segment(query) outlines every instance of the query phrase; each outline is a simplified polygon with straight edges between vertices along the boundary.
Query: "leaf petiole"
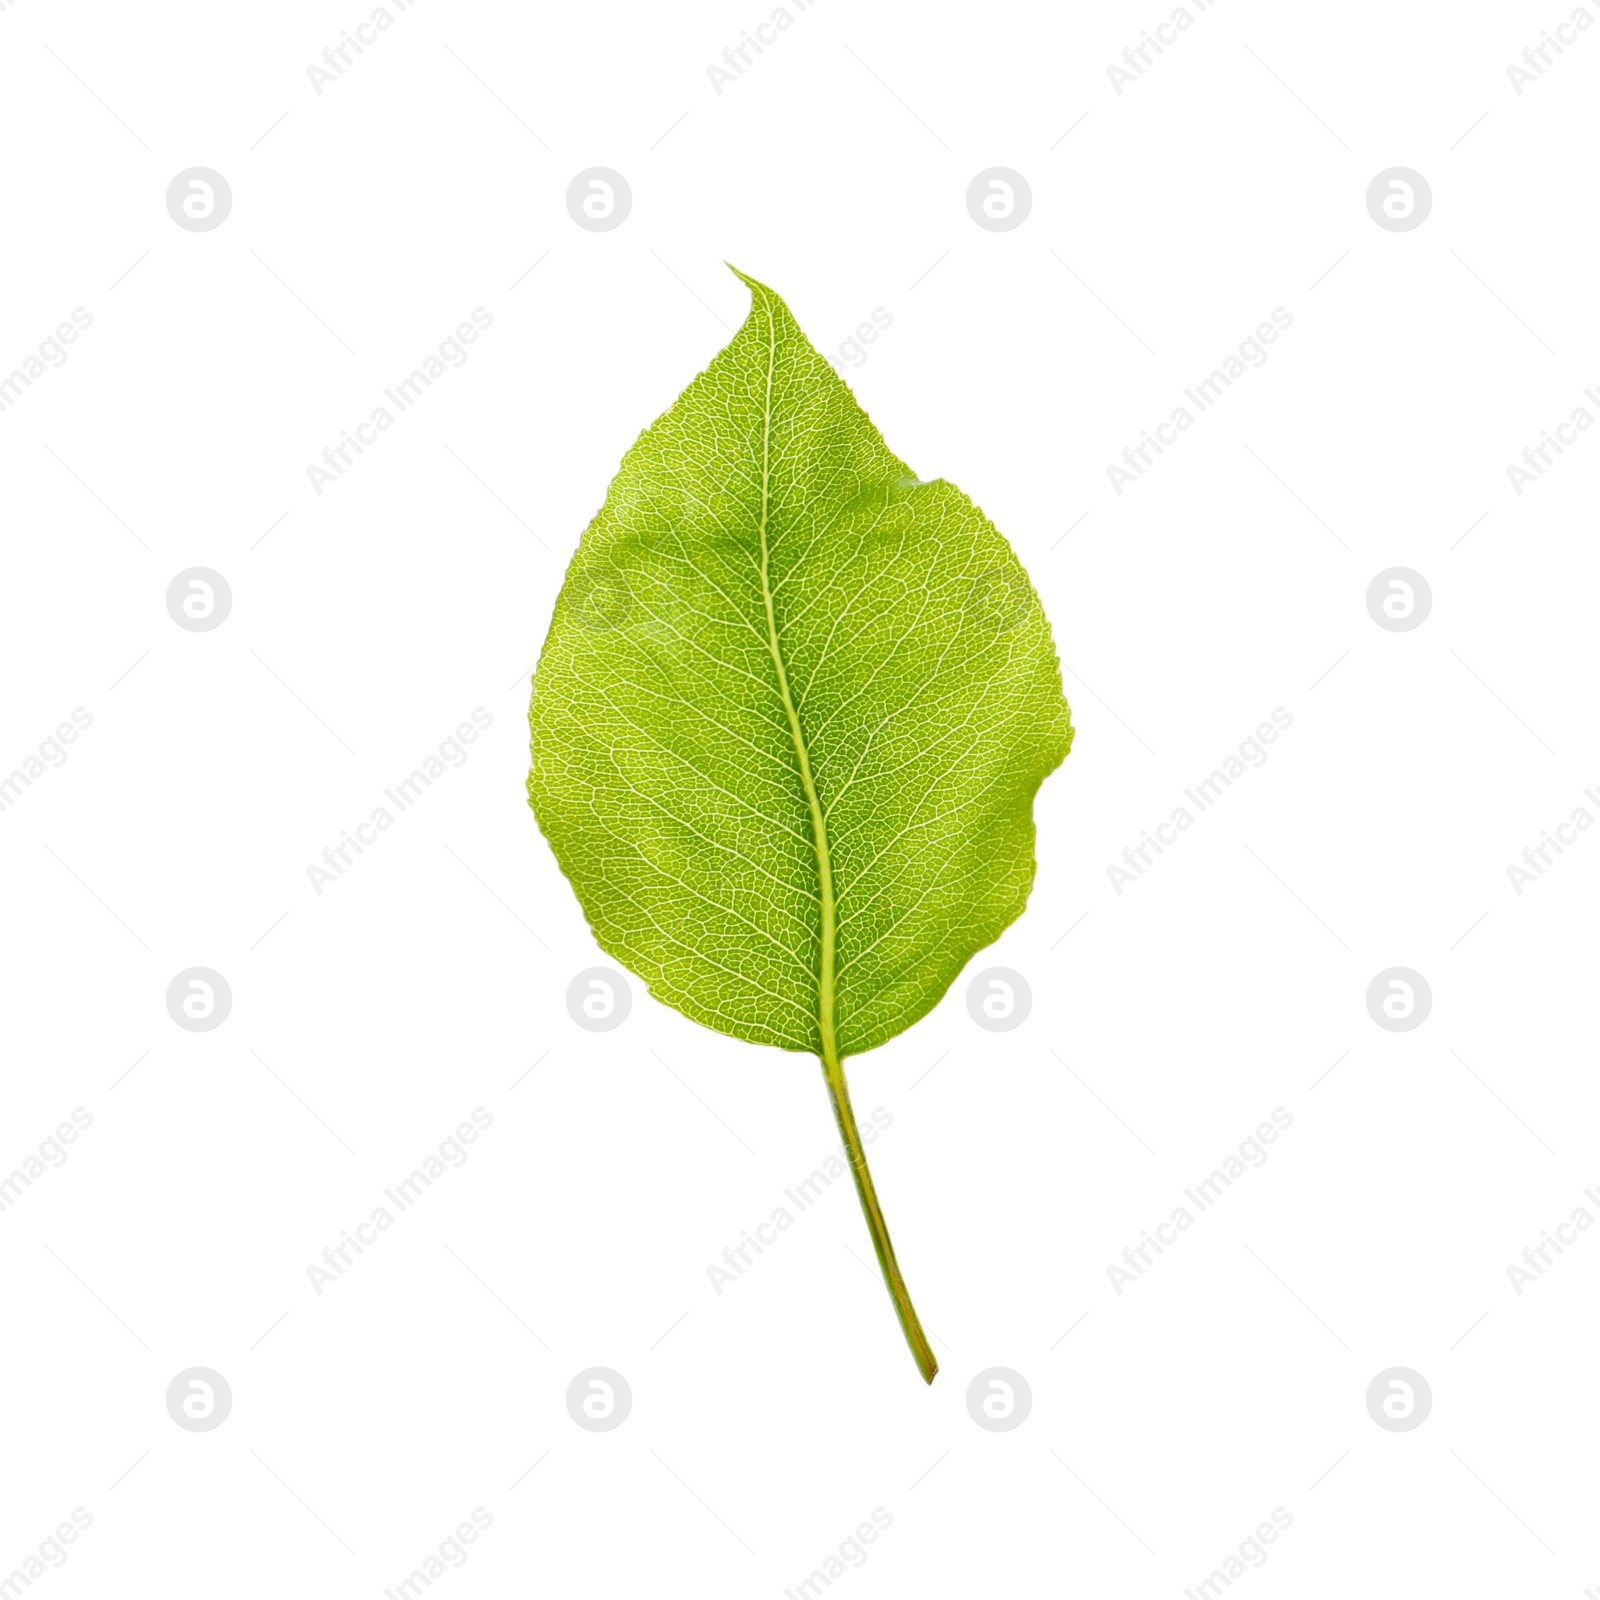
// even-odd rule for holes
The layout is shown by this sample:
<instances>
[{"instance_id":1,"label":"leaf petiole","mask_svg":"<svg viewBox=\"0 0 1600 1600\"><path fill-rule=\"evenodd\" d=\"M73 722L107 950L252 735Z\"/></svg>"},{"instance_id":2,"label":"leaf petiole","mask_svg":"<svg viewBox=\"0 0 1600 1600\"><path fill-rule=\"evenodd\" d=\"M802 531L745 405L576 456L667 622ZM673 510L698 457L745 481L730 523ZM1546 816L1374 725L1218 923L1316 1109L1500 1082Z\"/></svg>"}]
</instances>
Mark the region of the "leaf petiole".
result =
<instances>
[{"instance_id":1,"label":"leaf petiole","mask_svg":"<svg viewBox=\"0 0 1600 1600\"><path fill-rule=\"evenodd\" d=\"M823 1057L823 1071L834 1113L883 1277L908 1344L925 1382L931 1384L938 1371L938 1363L921 1325L895 1255L887 1224L878 1200L851 1102L842 1062L832 1050Z\"/></svg>"}]
</instances>

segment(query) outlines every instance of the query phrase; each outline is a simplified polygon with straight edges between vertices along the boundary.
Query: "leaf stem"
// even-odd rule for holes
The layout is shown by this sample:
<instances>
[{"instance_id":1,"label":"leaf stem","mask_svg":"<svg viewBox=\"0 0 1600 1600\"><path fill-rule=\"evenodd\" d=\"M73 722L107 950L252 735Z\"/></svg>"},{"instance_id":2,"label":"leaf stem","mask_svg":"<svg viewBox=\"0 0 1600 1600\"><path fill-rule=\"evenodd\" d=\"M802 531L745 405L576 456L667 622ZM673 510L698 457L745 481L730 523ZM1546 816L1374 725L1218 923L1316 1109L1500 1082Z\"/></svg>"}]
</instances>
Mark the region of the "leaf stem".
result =
<instances>
[{"instance_id":1,"label":"leaf stem","mask_svg":"<svg viewBox=\"0 0 1600 1600\"><path fill-rule=\"evenodd\" d=\"M852 1107L842 1062L831 1048L823 1057L823 1071L838 1126L883 1277L908 1344L926 1383L931 1384L938 1371L938 1363L919 1320L898 1265L887 1225L878 1200Z\"/></svg>"}]
</instances>

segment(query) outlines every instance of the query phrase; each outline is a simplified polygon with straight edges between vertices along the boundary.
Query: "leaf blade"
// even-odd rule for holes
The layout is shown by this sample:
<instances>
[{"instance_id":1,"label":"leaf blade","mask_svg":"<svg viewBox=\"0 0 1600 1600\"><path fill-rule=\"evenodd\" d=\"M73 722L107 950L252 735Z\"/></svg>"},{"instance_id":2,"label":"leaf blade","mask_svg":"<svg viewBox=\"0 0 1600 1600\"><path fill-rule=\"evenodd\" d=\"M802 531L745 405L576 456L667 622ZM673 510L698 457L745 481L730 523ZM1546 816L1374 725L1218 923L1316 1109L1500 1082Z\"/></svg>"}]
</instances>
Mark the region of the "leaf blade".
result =
<instances>
[{"instance_id":1,"label":"leaf blade","mask_svg":"<svg viewBox=\"0 0 1600 1600\"><path fill-rule=\"evenodd\" d=\"M915 480L770 289L740 274L752 291L751 313L732 341L629 451L567 574L533 686L528 798L603 947L687 1016L740 1038L839 1058L881 1045L935 1005L966 961L1021 913L1034 877L1032 796L1070 748L1072 731L1050 634L1036 595L1002 536L957 488Z\"/></svg>"}]
</instances>

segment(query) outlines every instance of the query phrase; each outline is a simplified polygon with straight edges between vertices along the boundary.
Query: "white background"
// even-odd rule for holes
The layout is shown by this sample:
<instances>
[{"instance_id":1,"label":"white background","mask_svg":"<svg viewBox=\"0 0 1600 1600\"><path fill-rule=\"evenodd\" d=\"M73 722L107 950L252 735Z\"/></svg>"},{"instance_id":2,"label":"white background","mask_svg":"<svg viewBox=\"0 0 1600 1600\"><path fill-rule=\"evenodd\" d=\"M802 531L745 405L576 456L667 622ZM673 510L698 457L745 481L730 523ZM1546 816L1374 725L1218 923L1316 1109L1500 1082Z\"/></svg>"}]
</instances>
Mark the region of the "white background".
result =
<instances>
[{"instance_id":1,"label":"white background","mask_svg":"<svg viewBox=\"0 0 1600 1600\"><path fill-rule=\"evenodd\" d=\"M1505 870L1600 783L1593 703L1595 433L1518 496L1505 469L1598 383L1592 147L1600 32L1584 33L1519 97L1504 70L1569 8L1439 4L1307 8L1218 0L1119 96L1105 71L1169 6L811 6L720 96L705 71L768 4L538 8L420 0L319 96L305 72L367 6L12 3L0 12L1 371L82 306L94 325L1 416L5 772L81 705L93 726L1 815L8 1008L0 1173L82 1106L94 1125L0 1216L4 1309L0 1575L81 1505L94 1524L32 1587L53 1595L381 1595L481 1505L494 1524L433 1589L456 1595L782 1594L881 1506L894 1523L833 1588L867 1594L1181 1595L1281 1506L1294 1524L1238 1584L1253 1595L1574 1595L1597 1583L1594 1316L1600 1238L1588 1232L1519 1296L1505 1269L1599 1185L1592 984L1598 837L1587 833L1519 897ZM749 301L724 259L770 283L829 352L880 306L894 319L849 381L900 456L967 489L1015 544L1052 617L1079 735L1039 798L1040 877L1027 915L987 954L1031 982L1033 1013L1009 1034L973 1025L962 979L931 1018L851 1069L858 1107L893 1115L872 1160L906 1274L945 1370L925 1389L898 1334L853 1197L838 1186L719 1297L705 1271L826 1155L834 1134L816 1064L712 1035L634 991L626 1025L591 1036L568 1017L566 985L600 957L524 803L526 685L567 560L625 449L725 341ZM305 469L480 305L494 324L447 377L321 496ZM467 1159L319 1296L306 1270L479 1105L495 1119ZM1278 1106L1295 1118L1270 1155L1120 1296L1106 1270ZM478 706L494 720L471 754L320 896L306 870ZM1125 494L1105 471L1278 306L1293 328ZM1280 705L1293 728L1123 894L1106 871ZM182 1431L164 1408L168 1381L195 1364L226 1376L234 1409L215 1432ZM613 1433L574 1426L565 1387L591 1365L624 1373L634 1409ZM1412 1033L1374 1026L1366 985L1394 964L1426 975L1434 1009ZM591 165L624 173L634 208L611 233L574 226L565 188ZM196 964L227 976L233 1011L210 1033L173 1025L166 985ZM1034 1408L1011 1433L974 1426L966 1385L997 1364L1027 1377ZM212 233L174 225L165 189L188 166L224 173L234 208ZM1434 608L1414 632L1375 626L1366 586L1395 564L1427 577ZM972 223L966 185L996 164L1027 177L1032 213L1010 233ZM1432 1414L1403 1434L1373 1424L1366 1385L1396 1364L1429 1380ZM211 633L176 627L163 597L196 564L228 578L233 610ZM1426 176L1434 208L1414 232L1374 224L1367 183L1396 164Z\"/></svg>"}]
</instances>

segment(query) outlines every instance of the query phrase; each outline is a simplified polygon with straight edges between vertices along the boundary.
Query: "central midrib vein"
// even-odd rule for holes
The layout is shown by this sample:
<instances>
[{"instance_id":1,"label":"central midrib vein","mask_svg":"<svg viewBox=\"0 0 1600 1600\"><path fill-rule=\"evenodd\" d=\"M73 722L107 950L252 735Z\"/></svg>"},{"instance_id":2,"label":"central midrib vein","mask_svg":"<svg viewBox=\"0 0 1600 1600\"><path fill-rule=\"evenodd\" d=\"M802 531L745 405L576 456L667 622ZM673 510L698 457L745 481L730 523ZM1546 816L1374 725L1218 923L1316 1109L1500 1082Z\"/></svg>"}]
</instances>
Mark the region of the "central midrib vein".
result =
<instances>
[{"instance_id":1,"label":"central midrib vein","mask_svg":"<svg viewBox=\"0 0 1600 1600\"><path fill-rule=\"evenodd\" d=\"M839 1062L835 1034L835 906L825 818L811 769L807 747L791 692L779 641L769 569L768 527L770 498L770 442L777 325L764 295L762 304L768 320L768 350L764 398L760 521L761 583L768 630L768 644L791 733L805 796L810 810L820 889L821 941L818 992L818 1019L824 1065L836 1068Z\"/></svg>"},{"instance_id":2,"label":"central midrib vein","mask_svg":"<svg viewBox=\"0 0 1600 1600\"><path fill-rule=\"evenodd\" d=\"M925 1381L932 1383L939 1365L918 1318L898 1263L866 1160L865 1148L851 1104L835 1035L835 906L826 825L780 647L769 568L770 450L776 327L767 293L752 282L752 293L760 293L769 324L763 423L761 512L759 523L762 589L768 628L768 642L810 812L819 874L821 927L818 1015L823 1072L845 1153L884 1279L903 1331Z\"/></svg>"}]
</instances>

